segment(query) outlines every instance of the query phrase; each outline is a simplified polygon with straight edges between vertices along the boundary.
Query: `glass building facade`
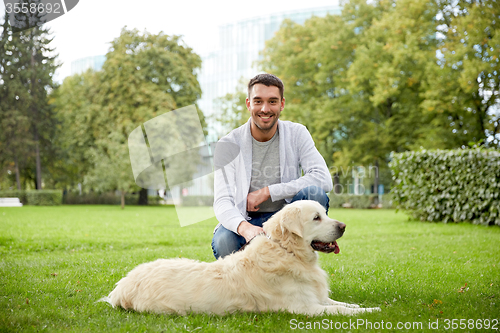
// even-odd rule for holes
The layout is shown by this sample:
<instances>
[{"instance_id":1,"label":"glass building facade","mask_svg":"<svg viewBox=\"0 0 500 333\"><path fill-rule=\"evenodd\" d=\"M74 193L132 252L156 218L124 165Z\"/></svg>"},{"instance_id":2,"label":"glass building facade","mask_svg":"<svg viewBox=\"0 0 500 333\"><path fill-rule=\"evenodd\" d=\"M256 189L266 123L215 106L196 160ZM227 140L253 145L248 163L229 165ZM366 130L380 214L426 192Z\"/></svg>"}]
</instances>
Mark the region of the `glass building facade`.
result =
<instances>
[{"instance_id":1,"label":"glass building facade","mask_svg":"<svg viewBox=\"0 0 500 333\"><path fill-rule=\"evenodd\" d=\"M202 55L202 67L199 77L203 97L197 102L206 117L209 132L208 141L214 141L226 134L213 118L218 113L216 99L235 92L241 79L247 82L254 76L260 72L256 63L261 57L259 53L264 49L266 40L270 39L279 28L284 19L290 19L297 23L302 24L308 19L314 16L322 17L328 14L337 15L341 12L341 6L331 6L293 11L276 13L244 20L219 27L217 49Z\"/></svg>"},{"instance_id":2,"label":"glass building facade","mask_svg":"<svg viewBox=\"0 0 500 333\"><path fill-rule=\"evenodd\" d=\"M99 55L97 56L92 56L79 59L76 60L71 62L71 75L80 74L86 71L91 68L96 71L102 70L101 69L106 59L106 55Z\"/></svg>"}]
</instances>

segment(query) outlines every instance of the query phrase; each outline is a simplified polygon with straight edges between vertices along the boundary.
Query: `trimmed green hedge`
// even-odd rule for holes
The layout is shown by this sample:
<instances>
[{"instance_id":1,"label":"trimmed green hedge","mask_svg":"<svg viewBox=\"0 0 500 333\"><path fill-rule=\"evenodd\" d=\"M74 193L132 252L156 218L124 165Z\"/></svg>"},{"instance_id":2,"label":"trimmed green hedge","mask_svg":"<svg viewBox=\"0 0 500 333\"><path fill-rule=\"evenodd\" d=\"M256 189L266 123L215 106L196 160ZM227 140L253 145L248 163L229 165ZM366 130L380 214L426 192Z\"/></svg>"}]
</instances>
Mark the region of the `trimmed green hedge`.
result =
<instances>
[{"instance_id":1,"label":"trimmed green hedge","mask_svg":"<svg viewBox=\"0 0 500 333\"><path fill-rule=\"evenodd\" d=\"M121 205L121 197L113 192L103 193L99 193L93 192L80 194L75 192L69 192L64 195L63 202L65 204L71 204L76 205L81 204L100 205L98 204L109 205ZM138 205L139 195L137 194L125 194L125 205ZM159 205L161 198L158 196L148 196L148 205Z\"/></svg>"},{"instance_id":2,"label":"trimmed green hedge","mask_svg":"<svg viewBox=\"0 0 500 333\"><path fill-rule=\"evenodd\" d=\"M394 203L397 207L413 212L414 216L423 221L461 222L466 221L476 224L489 225L495 224L500 225L500 151L485 149L459 150L425 150L401 153L391 155L392 159L389 165L392 171L394 183L391 191Z\"/></svg>"},{"instance_id":3,"label":"trimmed green hedge","mask_svg":"<svg viewBox=\"0 0 500 333\"><path fill-rule=\"evenodd\" d=\"M28 201L27 200L27 191L23 190L6 190L4 191L0 191L0 198L19 198L20 202L24 205L26 205Z\"/></svg>"},{"instance_id":4,"label":"trimmed green hedge","mask_svg":"<svg viewBox=\"0 0 500 333\"><path fill-rule=\"evenodd\" d=\"M62 200L63 194L62 190L27 190L29 191L21 190L11 190L7 191L0 191L0 197L13 198L19 198L21 203L24 205L62 205Z\"/></svg>"},{"instance_id":5,"label":"trimmed green hedge","mask_svg":"<svg viewBox=\"0 0 500 333\"><path fill-rule=\"evenodd\" d=\"M329 204L331 208L342 208L344 204L348 203L354 208L362 209L375 208L378 204L382 204L382 208L391 208L391 202L392 198L388 194L381 195L381 201L378 200L378 195L375 194L365 195L341 194L329 193L330 202Z\"/></svg>"}]
</instances>

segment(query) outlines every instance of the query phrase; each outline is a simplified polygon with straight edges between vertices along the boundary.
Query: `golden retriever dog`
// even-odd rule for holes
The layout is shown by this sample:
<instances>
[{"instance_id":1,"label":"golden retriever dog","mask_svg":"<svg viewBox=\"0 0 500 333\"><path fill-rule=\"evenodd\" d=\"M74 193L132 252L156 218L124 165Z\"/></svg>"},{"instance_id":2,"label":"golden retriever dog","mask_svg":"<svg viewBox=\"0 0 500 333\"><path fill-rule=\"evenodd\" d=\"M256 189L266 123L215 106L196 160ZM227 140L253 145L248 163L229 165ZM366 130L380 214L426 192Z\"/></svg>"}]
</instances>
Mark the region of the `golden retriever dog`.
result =
<instances>
[{"instance_id":1,"label":"golden retriever dog","mask_svg":"<svg viewBox=\"0 0 500 333\"><path fill-rule=\"evenodd\" d=\"M342 236L346 225L328 217L323 207L315 201L303 200L287 205L264 224L265 235L257 236L242 250L210 263L202 262L186 259L162 259L139 265L118 282L115 288L109 295L101 300L126 309L170 314L207 313L222 315L239 311L255 312L274 311L287 311L292 313L309 315L336 314L350 315L378 310L381 308L361 308L356 305L333 301L329 297L327 274L318 265L316 251L340 253L336 240Z\"/></svg>"}]
</instances>

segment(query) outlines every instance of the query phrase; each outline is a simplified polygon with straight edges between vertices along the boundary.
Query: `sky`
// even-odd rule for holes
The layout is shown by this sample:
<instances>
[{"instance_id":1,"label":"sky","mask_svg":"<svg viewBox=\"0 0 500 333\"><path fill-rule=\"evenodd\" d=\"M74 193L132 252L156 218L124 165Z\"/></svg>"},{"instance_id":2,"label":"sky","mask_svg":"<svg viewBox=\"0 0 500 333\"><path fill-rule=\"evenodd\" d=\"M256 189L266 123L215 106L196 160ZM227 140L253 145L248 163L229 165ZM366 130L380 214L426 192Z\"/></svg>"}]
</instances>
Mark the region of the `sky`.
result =
<instances>
[{"instance_id":1,"label":"sky","mask_svg":"<svg viewBox=\"0 0 500 333\"><path fill-rule=\"evenodd\" d=\"M185 43L200 55L217 42L217 30L219 26L245 19L280 12L335 5L338 0L315 0L301 1L279 0L251 0L242 2L225 0L199 1L141 0L80 0L76 7L59 18L47 23L53 34L52 47L55 47L62 65L56 74L56 80L61 81L65 76L70 75L72 61L85 57L106 54L112 40L118 37L122 28L126 26L130 29L135 28L141 31L146 30L151 33L157 33L161 31L169 35L183 35ZM4 3L0 1L0 13L4 13Z\"/></svg>"}]
</instances>

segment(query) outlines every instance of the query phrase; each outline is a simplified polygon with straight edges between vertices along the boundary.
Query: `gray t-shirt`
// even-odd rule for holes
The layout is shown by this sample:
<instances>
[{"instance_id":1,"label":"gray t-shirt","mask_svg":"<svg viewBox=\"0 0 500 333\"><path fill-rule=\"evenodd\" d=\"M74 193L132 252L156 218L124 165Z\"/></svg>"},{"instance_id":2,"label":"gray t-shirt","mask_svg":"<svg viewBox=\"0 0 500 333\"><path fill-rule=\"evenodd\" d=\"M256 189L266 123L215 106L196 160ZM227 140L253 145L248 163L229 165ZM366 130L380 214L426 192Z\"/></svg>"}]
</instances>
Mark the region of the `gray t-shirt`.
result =
<instances>
[{"instance_id":1,"label":"gray t-shirt","mask_svg":"<svg viewBox=\"0 0 500 333\"><path fill-rule=\"evenodd\" d=\"M250 186L250 193L270 185L281 183L279 150L279 134L277 130L275 135L269 140L265 142L260 142L252 138L252 172ZM270 198L259 205L260 209L256 212L275 212L281 209L285 205L285 200L279 200L273 203Z\"/></svg>"}]
</instances>

